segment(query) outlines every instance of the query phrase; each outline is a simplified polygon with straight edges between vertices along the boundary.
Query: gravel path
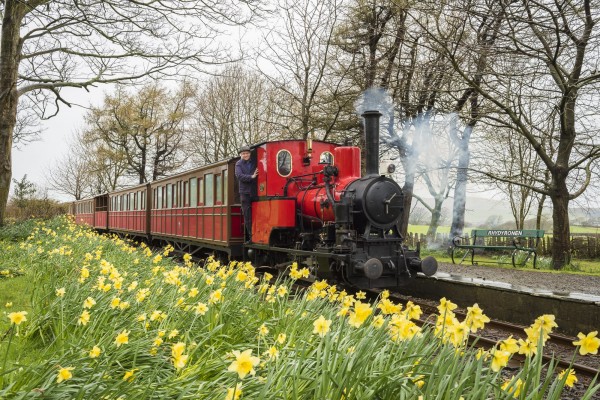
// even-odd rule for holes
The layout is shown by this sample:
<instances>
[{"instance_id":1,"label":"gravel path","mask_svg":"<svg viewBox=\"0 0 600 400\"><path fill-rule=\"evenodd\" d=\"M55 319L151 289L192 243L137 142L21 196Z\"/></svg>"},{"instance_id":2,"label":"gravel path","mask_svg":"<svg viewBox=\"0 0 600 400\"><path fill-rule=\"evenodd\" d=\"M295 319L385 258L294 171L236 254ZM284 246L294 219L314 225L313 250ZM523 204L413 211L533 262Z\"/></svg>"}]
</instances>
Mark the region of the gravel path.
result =
<instances>
[{"instance_id":1,"label":"gravel path","mask_svg":"<svg viewBox=\"0 0 600 400\"><path fill-rule=\"evenodd\" d=\"M445 263L440 263L437 271L455 275L464 276L486 280L503 282L526 287L533 289L544 290L560 293L576 292L600 296L600 276L596 276L564 273L558 273L547 271L513 269L488 266L456 265Z\"/></svg>"}]
</instances>

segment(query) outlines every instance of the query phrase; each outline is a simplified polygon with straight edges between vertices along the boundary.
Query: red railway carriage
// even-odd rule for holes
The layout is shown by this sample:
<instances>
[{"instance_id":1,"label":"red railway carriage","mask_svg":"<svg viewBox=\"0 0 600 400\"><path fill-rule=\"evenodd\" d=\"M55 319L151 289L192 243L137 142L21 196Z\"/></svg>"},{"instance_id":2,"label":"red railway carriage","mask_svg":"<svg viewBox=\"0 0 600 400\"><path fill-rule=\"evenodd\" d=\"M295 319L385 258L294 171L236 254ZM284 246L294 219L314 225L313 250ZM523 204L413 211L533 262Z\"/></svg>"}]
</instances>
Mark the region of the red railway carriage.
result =
<instances>
[{"instance_id":1,"label":"red railway carriage","mask_svg":"<svg viewBox=\"0 0 600 400\"><path fill-rule=\"evenodd\" d=\"M113 192L108 194L109 211L108 214L108 227L111 232L119 232L137 235L149 236L149 230L148 211L149 201L147 190L148 183Z\"/></svg>"},{"instance_id":2,"label":"red railway carriage","mask_svg":"<svg viewBox=\"0 0 600 400\"><path fill-rule=\"evenodd\" d=\"M73 202L71 206L72 212L75 218L75 222L78 224L82 224L92 226L94 226L95 219L94 218L94 199L93 198L89 199L86 199Z\"/></svg>"},{"instance_id":3,"label":"red railway carriage","mask_svg":"<svg viewBox=\"0 0 600 400\"><path fill-rule=\"evenodd\" d=\"M234 175L237 158L222 161L153 182L149 187L152 200L150 216L150 233L152 238L178 244L187 251L214 249L225 253L232 257L240 257L242 253L243 229L237 182Z\"/></svg>"}]
</instances>

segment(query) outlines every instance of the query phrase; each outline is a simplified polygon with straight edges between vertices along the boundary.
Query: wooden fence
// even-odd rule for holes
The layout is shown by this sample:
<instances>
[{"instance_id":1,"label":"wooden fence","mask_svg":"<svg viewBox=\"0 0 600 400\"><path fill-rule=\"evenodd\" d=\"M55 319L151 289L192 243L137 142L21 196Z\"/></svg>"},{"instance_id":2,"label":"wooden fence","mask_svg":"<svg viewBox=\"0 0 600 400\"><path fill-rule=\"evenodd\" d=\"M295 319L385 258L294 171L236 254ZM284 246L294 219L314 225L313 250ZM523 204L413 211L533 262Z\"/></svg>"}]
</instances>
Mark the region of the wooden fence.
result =
<instances>
[{"instance_id":1,"label":"wooden fence","mask_svg":"<svg viewBox=\"0 0 600 400\"><path fill-rule=\"evenodd\" d=\"M571 239L572 254L575 258L586 259L600 259L600 234L572 234ZM409 233L406 243L410 247L415 247L417 242L420 242L422 247L436 247L442 249L448 248L451 242L449 234L445 233L439 233L434 238L430 238L423 234L417 234ZM538 254L544 256L551 256L552 252L552 236L546 236L540 240ZM512 245L512 238L491 237L486 239L486 244L493 245ZM535 243L535 239L530 239L526 246L533 246Z\"/></svg>"}]
</instances>

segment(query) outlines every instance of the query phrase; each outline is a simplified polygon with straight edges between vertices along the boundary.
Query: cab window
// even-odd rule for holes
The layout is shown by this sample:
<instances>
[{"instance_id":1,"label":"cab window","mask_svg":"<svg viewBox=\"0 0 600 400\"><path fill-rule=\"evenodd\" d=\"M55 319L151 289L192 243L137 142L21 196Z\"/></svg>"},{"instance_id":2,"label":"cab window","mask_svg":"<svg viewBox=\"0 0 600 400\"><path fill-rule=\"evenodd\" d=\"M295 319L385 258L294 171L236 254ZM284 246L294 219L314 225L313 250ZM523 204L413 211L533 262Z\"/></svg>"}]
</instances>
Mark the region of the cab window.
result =
<instances>
[{"instance_id":1,"label":"cab window","mask_svg":"<svg viewBox=\"0 0 600 400\"><path fill-rule=\"evenodd\" d=\"M319 161L320 164L333 164L334 159L333 158L333 154L330 152L326 151L322 153L321 153Z\"/></svg>"},{"instance_id":2,"label":"cab window","mask_svg":"<svg viewBox=\"0 0 600 400\"><path fill-rule=\"evenodd\" d=\"M277 154L277 171L280 175L284 177L290 175L292 170L292 160L291 153L286 150L280 150Z\"/></svg>"}]
</instances>

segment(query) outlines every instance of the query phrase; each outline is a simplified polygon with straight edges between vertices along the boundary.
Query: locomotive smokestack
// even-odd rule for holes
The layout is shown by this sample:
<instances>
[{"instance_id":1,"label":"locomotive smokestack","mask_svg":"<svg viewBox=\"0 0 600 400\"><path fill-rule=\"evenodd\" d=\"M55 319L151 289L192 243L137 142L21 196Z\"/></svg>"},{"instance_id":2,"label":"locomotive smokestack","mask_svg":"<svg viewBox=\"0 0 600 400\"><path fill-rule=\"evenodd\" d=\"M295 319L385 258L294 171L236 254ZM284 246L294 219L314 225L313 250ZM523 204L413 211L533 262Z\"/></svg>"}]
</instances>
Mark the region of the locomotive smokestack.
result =
<instances>
[{"instance_id":1,"label":"locomotive smokestack","mask_svg":"<svg viewBox=\"0 0 600 400\"><path fill-rule=\"evenodd\" d=\"M379 120L382 114L378 111L372 110L370 111L366 111L361 115L364 119L366 154L366 175L379 175Z\"/></svg>"}]
</instances>

